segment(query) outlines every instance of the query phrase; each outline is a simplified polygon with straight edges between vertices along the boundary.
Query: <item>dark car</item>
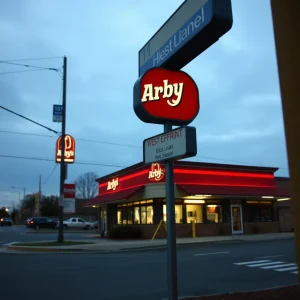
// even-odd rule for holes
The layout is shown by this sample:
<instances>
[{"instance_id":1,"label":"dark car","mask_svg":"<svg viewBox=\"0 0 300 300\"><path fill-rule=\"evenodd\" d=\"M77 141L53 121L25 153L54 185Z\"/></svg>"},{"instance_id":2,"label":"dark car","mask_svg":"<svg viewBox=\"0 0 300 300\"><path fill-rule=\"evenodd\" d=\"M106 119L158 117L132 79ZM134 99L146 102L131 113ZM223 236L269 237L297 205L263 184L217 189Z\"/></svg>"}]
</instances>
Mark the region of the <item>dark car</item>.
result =
<instances>
[{"instance_id":1,"label":"dark car","mask_svg":"<svg viewBox=\"0 0 300 300\"><path fill-rule=\"evenodd\" d=\"M50 228L55 229L57 224L57 221L51 219L46 217L34 217L27 220L26 225L29 228L33 228L37 229L42 228Z\"/></svg>"},{"instance_id":2,"label":"dark car","mask_svg":"<svg viewBox=\"0 0 300 300\"><path fill-rule=\"evenodd\" d=\"M8 218L1 218L0 222L1 224L1 226L12 226L12 219Z\"/></svg>"}]
</instances>

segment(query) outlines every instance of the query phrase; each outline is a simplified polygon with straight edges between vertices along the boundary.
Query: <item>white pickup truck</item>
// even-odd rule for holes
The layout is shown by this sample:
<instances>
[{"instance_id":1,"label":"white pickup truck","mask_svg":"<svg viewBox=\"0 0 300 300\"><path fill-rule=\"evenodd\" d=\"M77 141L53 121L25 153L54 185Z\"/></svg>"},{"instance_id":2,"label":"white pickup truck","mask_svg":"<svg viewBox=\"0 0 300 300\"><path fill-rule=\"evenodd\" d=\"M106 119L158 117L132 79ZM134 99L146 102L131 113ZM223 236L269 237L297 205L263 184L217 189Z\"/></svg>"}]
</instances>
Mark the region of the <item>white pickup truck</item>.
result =
<instances>
[{"instance_id":1,"label":"white pickup truck","mask_svg":"<svg viewBox=\"0 0 300 300\"><path fill-rule=\"evenodd\" d=\"M88 222L81 218L71 218L63 222L63 225L64 229L72 228L77 229L75 228L87 230L89 229L92 229L93 226L91 222ZM57 227L59 227L59 223L58 221Z\"/></svg>"}]
</instances>

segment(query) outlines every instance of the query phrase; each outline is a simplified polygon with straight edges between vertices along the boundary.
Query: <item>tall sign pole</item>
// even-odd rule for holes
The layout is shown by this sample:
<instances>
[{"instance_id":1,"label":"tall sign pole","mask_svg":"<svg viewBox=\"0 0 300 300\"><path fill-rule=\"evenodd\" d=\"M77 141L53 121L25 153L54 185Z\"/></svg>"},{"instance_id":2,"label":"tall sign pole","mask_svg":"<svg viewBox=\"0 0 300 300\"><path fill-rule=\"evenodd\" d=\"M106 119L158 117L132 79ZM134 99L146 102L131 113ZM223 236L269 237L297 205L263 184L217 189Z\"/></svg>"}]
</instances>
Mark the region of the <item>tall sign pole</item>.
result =
<instances>
[{"instance_id":1,"label":"tall sign pole","mask_svg":"<svg viewBox=\"0 0 300 300\"><path fill-rule=\"evenodd\" d=\"M299 20L300 2L297 0L284 1L276 0L271 0L271 4L276 52L280 86L284 125L290 176L291 180L292 208L295 236L296 258L299 269L300 265L300 204L298 200L300 196L300 175L299 170L300 166L299 147L299 128L300 124L299 113L300 108L299 101L300 94L299 87L300 76L299 75L299 65L300 61L299 56L300 46L297 38L293 38L298 35L300 28ZM298 273L298 280L300 283L300 273Z\"/></svg>"},{"instance_id":2,"label":"tall sign pole","mask_svg":"<svg viewBox=\"0 0 300 300\"><path fill-rule=\"evenodd\" d=\"M177 274L177 264L176 241L175 213L174 185L174 165L173 160L167 160L165 164L166 170L166 199L167 221L167 265L168 287L169 299L178 299ZM170 122L166 122L164 126L164 133L172 132L172 125Z\"/></svg>"},{"instance_id":3,"label":"tall sign pole","mask_svg":"<svg viewBox=\"0 0 300 300\"><path fill-rule=\"evenodd\" d=\"M176 236L175 213L174 184L174 160L195 156L197 152L196 127L187 126L197 117L200 108L198 87L191 76L179 70L186 65L212 45L222 36L231 29L233 22L232 15L231 0L186 0L182 4L151 38L139 52L139 77L133 87L133 108L138 118L145 123L160 124L164 125L164 133L144 140L143 145L143 159L145 164L164 161L166 169L166 194L167 216L167 264L168 286L168 300L178 300L177 273ZM173 130L171 126L183 126Z\"/></svg>"},{"instance_id":4,"label":"tall sign pole","mask_svg":"<svg viewBox=\"0 0 300 300\"><path fill-rule=\"evenodd\" d=\"M66 92L67 86L67 58L68 57L64 56L63 73L63 93L62 114L62 125L61 146L61 151L60 172L60 187L59 208L59 226L58 243L63 243L64 239L63 224L63 213L64 215L63 207L64 193L65 169L65 138L66 116L66 96L67 90Z\"/></svg>"}]
</instances>

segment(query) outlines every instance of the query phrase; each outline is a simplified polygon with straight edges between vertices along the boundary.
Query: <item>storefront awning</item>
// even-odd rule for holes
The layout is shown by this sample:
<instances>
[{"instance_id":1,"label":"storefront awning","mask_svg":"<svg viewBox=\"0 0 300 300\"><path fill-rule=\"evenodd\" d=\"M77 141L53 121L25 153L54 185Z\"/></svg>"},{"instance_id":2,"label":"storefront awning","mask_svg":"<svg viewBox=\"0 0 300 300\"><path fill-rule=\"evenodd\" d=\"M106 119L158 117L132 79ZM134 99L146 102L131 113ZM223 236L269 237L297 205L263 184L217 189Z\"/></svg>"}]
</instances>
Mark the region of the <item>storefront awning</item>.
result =
<instances>
[{"instance_id":1,"label":"storefront awning","mask_svg":"<svg viewBox=\"0 0 300 300\"><path fill-rule=\"evenodd\" d=\"M249 186L223 186L211 185L213 186L205 185L181 184L176 185L181 189L187 193L191 195L221 195L244 196L264 196L285 197L289 197L290 195L289 191L285 189L279 188L275 186L267 187L261 187L257 186L253 187Z\"/></svg>"},{"instance_id":2,"label":"storefront awning","mask_svg":"<svg viewBox=\"0 0 300 300\"><path fill-rule=\"evenodd\" d=\"M127 199L128 198L143 188L144 188L144 186L141 186L137 187L126 189L120 191L108 193L101 195L99 195L92 199L87 201L86 202L84 206L90 206L103 204L116 201L119 200Z\"/></svg>"}]
</instances>

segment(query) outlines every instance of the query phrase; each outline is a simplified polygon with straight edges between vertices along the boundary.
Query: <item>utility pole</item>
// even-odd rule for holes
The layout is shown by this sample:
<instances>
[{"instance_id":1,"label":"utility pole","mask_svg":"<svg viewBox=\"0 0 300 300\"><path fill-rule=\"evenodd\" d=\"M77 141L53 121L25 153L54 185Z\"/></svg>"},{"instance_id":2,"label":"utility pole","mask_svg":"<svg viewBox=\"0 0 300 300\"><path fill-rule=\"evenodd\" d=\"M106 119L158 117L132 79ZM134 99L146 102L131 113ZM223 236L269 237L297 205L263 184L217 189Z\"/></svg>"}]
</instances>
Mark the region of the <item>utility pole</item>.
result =
<instances>
[{"instance_id":1,"label":"utility pole","mask_svg":"<svg viewBox=\"0 0 300 300\"><path fill-rule=\"evenodd\" d=\"M63 211L64 189L65 174L66 172L64 159L65 157L65 138L66 116L66 100L67 78L67 58L68 57L64 56L63 73L63 101L62 105L63 109L62 114L62 125L61 146L61 152L60 173L60 187L59 208L59 226L58 243L63 243L64 239L63 224L63 215L64 211Z\"/></svg>"},{"instance_id":2,"label":"utility pole","mask_svg":"<svg viewBox=\"0 0 300 300\"><path fill-rule=\"evenodd\" d=\"M40 205L42 198L41 183L41 174L39 177L39 192L38 196L37 211L37 216L40 216Z\"/></svg>"}]
</instances>

